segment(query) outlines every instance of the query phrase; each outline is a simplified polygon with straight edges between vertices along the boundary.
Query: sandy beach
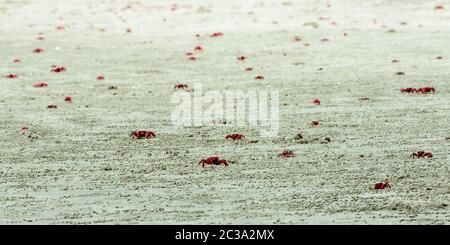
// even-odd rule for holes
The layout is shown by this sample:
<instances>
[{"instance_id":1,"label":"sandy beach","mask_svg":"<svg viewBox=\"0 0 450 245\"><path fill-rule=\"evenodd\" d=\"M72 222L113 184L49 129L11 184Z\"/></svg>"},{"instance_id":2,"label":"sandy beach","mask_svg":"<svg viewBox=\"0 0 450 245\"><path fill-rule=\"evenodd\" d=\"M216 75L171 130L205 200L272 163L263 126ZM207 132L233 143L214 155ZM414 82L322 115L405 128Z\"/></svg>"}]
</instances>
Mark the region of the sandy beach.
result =
<instances>
[{"instance_id":1,"label":"sandy beach","mask_svg":"<svg viewBox=\"0 0 450 245\"><path fill-rule=\"evenodd\" d=\"M297 1L293 0L203 1L119 1L0 0L0 224L450 224L450 1L388 0L362 1ZM279 91L279 130L275 137L261 137L260 127L220 125L178 126L170 119L175 106L172 102L175 84L187 84L184 93L194 93L194 84L201 84L203 93L214 91ZM198 162L210 156L218 156L230 165L202 166ZM135 129L155 132L155 138L133 139L130 135ZM402 88L434 87L435 93L401 93ZM431 152L432 158L413 158L409 156L419 151ZM388 181L391 188L375 190L373 184ZM242 140L225 139L226 135L235 133L246 135ZM278 157L283 150L295 151L295 157ZM316 98L320 99L320 106L311 102ZM57 67L65 67L62 72L54 72ZM315 119L321 123L316 126L310 125Z\"/></svg>"}]
</instances>

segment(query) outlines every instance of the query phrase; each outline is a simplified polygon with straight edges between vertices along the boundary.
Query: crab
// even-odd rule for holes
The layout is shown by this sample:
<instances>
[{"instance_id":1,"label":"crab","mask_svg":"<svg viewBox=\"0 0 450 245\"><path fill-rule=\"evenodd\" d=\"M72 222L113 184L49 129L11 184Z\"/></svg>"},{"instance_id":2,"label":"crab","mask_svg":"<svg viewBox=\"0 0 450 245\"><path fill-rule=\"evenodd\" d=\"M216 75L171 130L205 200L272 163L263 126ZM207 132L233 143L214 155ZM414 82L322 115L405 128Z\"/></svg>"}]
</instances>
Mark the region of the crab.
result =
<instances>
[{"instance_id":1,"label":"crab","mask_svg":"<svg viewBox=\"0 0 450 245\"><path fill-rule=\"evenodd\" d=\"M220 158L216 156L212 156L207 158L199 161L199 166L201 163L202 167L205 167L205 165L222 165L222 163L225 167L229 165L225 159L220 159Z\"/></svg>"},{"instance_id":2,"label":"crab","mask_svg":"<svg viewBox=\"0 0 450 245\"><path fill-rule=\"evenodd\" d=\"M243 61L247 58L244 56L240 56L236 58L240 61Z\"/></svg>"},{"instance_id":3,"label":"crab","mask_svg":"<svg viewBox=\"0 0 450 245\"><path fill-rule=\"evenodd\" d=\"M33 51L33 53L40 53L44 51L42 48L35 48Z\"/></svg>"},{"instance_id":4,"label":"crab","mask_svg":"<svg viewBox=\"0 0 450 245\"><path fill-rule=\"evenodd\" d=\"M210 37L220 37L224 35L222 32L215 32L211 34Z\"/></svg>"},{"instance_id":5,"label":"crab","mask_svg":"<svg viewBox=\"0 0 450 245\"><path fill-rule=\"evenodd\" d=\"M51 104L52 105L48 105L47 108L50 109L57 109L57 105Z\"/></svg>"},{"instance_id":6,"label":"crab","mask_svg":"<svg viewBox=\"0 0 450 245\"><path fill-rule=\"evenodd\" d=\"M399 90L403 93L416 93L417 91L417 89L408 87L409 88L403 88Z\"/></svg>"},{"instance_id":7,"label":"crab","mask_svg":"<svg viewBox=\"0 0 450 245\"><path fill-rule=\"evenodd\" d=\"M312 103L316 105L320 105L321 101L318 99L316 98L312 100Z\"/></svg>"},{"instance_id":8,"label":"crab","mask_svg":"<svg viewBox=\"0 0 450 245\"><path fill-rule=\"evenodd\" d=\"M60 66L62 67L56 67L50 70L53 72L58 73L65 71L66 71L65 67L64 67Z\"/></svg>"},{"instance_id":9,"label":"crab","mask_svg":"<svg viewBox=\"0 0 450 245\"><path fill-rule=\"evenodd\" d=\"M412 153L410 156L410 158L423 158L427 157L428 158L432 158L433 156L431 152L419 151L415 152L417 153Z\"/></svg>"},{"instance_id":10,"label":"crab","mask_svg":"<svg viewBox=\"0 0 450 245\"><path fill-rule=\"evenodd\" d=\"M154 132L150 131L135 131L130 134L130 137L135 138L133 139L151 138L156 136Z\"/></svg>"},{"instance_id":11,"label":"crab","mask_svg":"<svg viewBox=\"0 0 450 245\"><path fill-rule=\"evenodd\" d=\"M196 46L194 49L194 51L199 52L203 50L204 49L200 46Z\"/></svg>"},{"instance_id":12,"label":"crab","mask_svg":"<svg viewBox=\"0 0 450 245\"><path fill-rule=\"evenodd\" d=\"M102 75L99 75L95 78L98 80L103 80L106 78Z\"/></svg>"},{"instance_id":13,"label":"crab","mask_svg":"<svg viewBox=\"0 0 450 245\"><path fill-rule=\"evenodd\" d=\"M319 125L321 123L319 121L315 120L311 122L311 125L314 126L314 127Z\"/></svg>"},{"instance_id":14,"label":"crab","mask_svg":"<svg viewBox=\"0 0 450 245\"><path fill-rule=\"evenodd\" d=\"M293 151L287 150L285 150L278 154L279 157L294 157L296 155Z\"/></svg>"},{"instance_id":15,"label":"crab","mask_svg":"<svg viewBox=\"0 0 450 245\"><path fill-rule=\"evenodd\" d=\"M385 182L381 182L377 183L374 184L373 188L377 190L380 189L391 188L391 186L390 186L388 181L386 180Z\"/></svg>"},{"instance_id":16,"label":"crab","mask_svg":"<svg viewBox=\"0 0 450 245\"><path fill-rule=\"evenodd\" d=\"M421 94L435 93L435 91L436 91L434 87L429 87L415 88L407 87L409 88L404 88L399 90L403 93L423 93Z\"/></svg>"},{"instance_id":17,"label":"crab","mask_svg":"<svg viewBox=\"0 0 450 245\"><path fill-rule=\"evenodd\" d=\"M242 134L229 134L225 136L225 139L229 139L238 140L245 139L245 136Z\"/></svg>"},{"instance_id":18,"label":"crab","mask_svg":"<svg viewBox=\"0 0 450 245\"><path fill-rule=\"evenodd\" d=\"M260 75L257 76L253 79L259 80L263 80L264 78L264 76Z\"/></svg>"},{"instance_id":19,"label":"crab","mask_svg":"<svg viewBox=\"0 0 450 245\"><path fill-rule=\"evenodd\" d=\"M9 74L4 77L12 79L19 77L15 74Z\"/></svg>"},{"instance_id":20,"label":"crab","mask_svg":"<svg viewBox=\"0 0 450 245\"><path fill-rule=\"evenodd\" d=\"M176 84L172 87L174 87L174 89L187 89L188 87L188 85L187 84L183 84L179 83L180 84Z\"/></svg>"},{"instance_id":21,"label":"crab","mask_svg":"<svg viewBox=\"0 0 450 245\"><path fill-rule=\"evenodd\" d=\"M35 83L31 86L38 88L46 87L49 85L47 83L43 82L39 82Z\"/></svg>"},{"instance_id":22,"label":"crab","mask_svg":"<svg viewBox=\"0 0 450 245\"><path fill-rule=\"evenodd\" d=\"M435 88L431 87L424 87L417 89L417 92L420 93L433 93L435 92Z\"/></svg>"}]
</instances>

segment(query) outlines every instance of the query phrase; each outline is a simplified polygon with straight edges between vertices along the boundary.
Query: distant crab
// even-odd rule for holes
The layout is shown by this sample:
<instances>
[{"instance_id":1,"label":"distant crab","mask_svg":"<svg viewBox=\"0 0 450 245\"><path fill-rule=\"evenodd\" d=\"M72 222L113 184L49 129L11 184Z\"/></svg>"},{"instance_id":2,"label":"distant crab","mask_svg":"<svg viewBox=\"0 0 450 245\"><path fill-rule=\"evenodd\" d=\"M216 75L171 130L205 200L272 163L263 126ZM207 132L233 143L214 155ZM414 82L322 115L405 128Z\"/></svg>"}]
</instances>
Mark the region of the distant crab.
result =
<instances>
[{"instance_id":1,"label":"distant crab","mask_svg":"<svg viewBox=\"0 0 450 245\"><path fill-rule=\"evenodd\" d=\"M417 153L412 153L410 156L410 158L423 158L427 157L428 158L432 158L433 156L431 152L419 151L415 152Z\"/></svg>"},{"instance_id":2,"label":"distant crab","mask_svg":"<svg viewBox=\"0 0 450 245\"><path fill-rule=\"evenodd\" d=\"M224 35L222 32L215 32L211 34L210 37L220 37Z\"/></svg>"},{"instance_id":3,"label":"distant crab","mask_svg":"<svg viewBox=\"0 0 450 245\"><path fill-rule=\"evenodd\" d=\"M321 101L318 99L316 98L312 100L312 103L316 105L320 105Z\"/></svg>"},{"instance_id":4,"label":"distant crab","mask_svg":"<svg viewBox=\"0 0 450 245\"><path fill-rule=\"evenodd\" d=\"M18 77L16 74L7 74L5 77L7 78L14 79Z\"/></svg>"},{"instance_id":5,"label":"distant crab","mask_svg":"<svg viewBox=\"0 0 450 245\"><path fill-rule=\"evenodd\" d=\"M46 87L49 85L47 83L43 82L39 82L35 83L31 86L38 88Z\"/></svg>"},{"instance_id":6,"label":"distant crab","mask_svg":"<svg viewBox=\"0 0 450 245\"><path fill-rule=\"evenodd\" d=\"M59 73L67 70L65 69L67 68L60 66L62 67L55 67L52 69L51 70L52 72Z\"/></svg>"},{"instance_id":7,"label":"distant crab","mask_svg":"<svg viewBox=\"0 0 450 245\"><path fill-rule=\"evenodd\" d=\"M296 155L293 151L287 150L286 150L282 151L282 152L278 154L278 156L283 157L294 157Z\"/></svg>"},{"instance_id":8,"label":"distant crab","mask_svg":"<svg viewBox=\"0 0 450 245\"><path fill-rule=\"evenodd\" d=\"M313 120L311 123L311 125L315 127L319 125L321 123L317 120Z\"/></svg>"},{"instance_id":9,"label":"distant crab","mask_svg":"<svg viewBox=\"0 0 450 245\"><path fill-rule=\"evenodd\" d=\"M179 83L180 84L176 84L172 87L175 89L187 89L188 87L188 85L187 84L183 84Z\"/></svg>"},{"instance_id":10,"label":"distant crab","mask_svg":"<svg viewBox=\"0 0 450 245\"><path fill-rule=\"evenodd\" d=\"M381 182L377 183L374 184L373 188L377 190L380 189L391 188L391 186L390 186L388 181L386 180L385 182Z\"/></svg>"},{"instance_id":11,"label":"distant crab","mask_svg":"<svg viewBox=\"0 0 450 245\"><path fill-rule=\"evenodd\" d=\"M238 140L245 139L245 136L242 134L228 134L230 135L226 135L225 138L225 139L229 139Z\"/></svg>"},{"instance_id":12,"label":"distant crab","mask_svg":"<svg viewBox=\"0 0 450 245\"><path fill-rule=\"evenodd\" d=\"M156 136L154 132L150 131L135 131L130 134L130 137L137 139L150 138L152 138Z\"/></svg>"},{"instance_id":13,"label":"distant crab","mask_svg":"<svg viewBox=\"0 0 450 245\"><path fill-rule=\"evenodd\" d=\"M33 51L33 53L40 53L44 51L42 48L35 48Z\"/></svg>"},{"instance_id":14,"label":"distant crab","mask_svg":"<svg viewBox=\"0 0 450 245\"><path fill-rule=\"evenodd\" d=\"M225 167L229 165L225 159L220 159L220 158L216 156L212 156L205 159L203 159L199 161L199 166L201 163L202 167L205 167L205 165L224 165Z\"/></svg>"},{"instance_id":15,"label":"distant crab","mask_svg":"<svg viewBox=\"0 0 450 245\"><path fill-rule=\"evenodd\" d=\"M423 93L421 94L435 93L435 91L436 91L434 87L430 87L414 88L409 87L407 88L403 88L399 90L403 93Z\"/></svg>"}]
</instances>

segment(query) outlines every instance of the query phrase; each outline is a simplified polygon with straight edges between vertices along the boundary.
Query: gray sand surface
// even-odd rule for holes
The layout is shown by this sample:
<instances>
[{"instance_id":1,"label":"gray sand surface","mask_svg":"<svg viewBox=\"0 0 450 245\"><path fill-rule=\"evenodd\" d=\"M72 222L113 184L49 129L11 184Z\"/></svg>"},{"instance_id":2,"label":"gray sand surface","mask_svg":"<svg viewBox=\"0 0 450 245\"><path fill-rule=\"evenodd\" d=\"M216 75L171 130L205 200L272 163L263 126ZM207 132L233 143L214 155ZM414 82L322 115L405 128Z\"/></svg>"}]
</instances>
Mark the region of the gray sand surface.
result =
<instances>
[{"instance_id":1,"label":"gray sand surface","mask_svg":"<svg viewBox=\"0 0 450 245\"><path fill-rule=\"evenodd\" d=\"M0 223L73 224L424 224L450 224L450 61L450 2L409 0L339 1L266 1L260 0L238 1L120 1L116 0L92 1L36 1L0 0ZM175 83L202 84L203 90L280 91L280 131L276 138L263 138L256 127L206 126L179 127L172 124L171 115L174 106L170 101ZM200 159L215 155L228 160L230 166L201 167L197 164ZM401 94L400 88L426 86L437 88L435 94ZM138 140L128 137L133 130L153 130L156 138ZM432 152L433 159L409 159L410 155L420 150ZM373 184L387 179L393 188L373 191ZM240 141L225 140L224 135L241 132L247 137ZM293 150L297 156L290 158L277 157L281 150ZM51 73L52 65L65 66L67 72ZM49 87L36 88L31 85L37 82L47 82ZM189 61L186 52L193 52L197 60ZM212 38L209 34L222 31L224 36ZM72 96L72 104L64 103L64 96ZM313 98L320 98L321 106L311 104ZM315 128L310 125L312 120L319 120L321 124ZM200 52L192 51L198 44L204 49ZM34 48L43 48L43 53L32 53ZM5 78L9 73L19 75L14 79ZM48 104L56 104L58 109L47 109ZM236 59L241 55L248 57L244 62ZM265 80L254 80L257 75L263 75ZM439 4L445 6L443 10L433 9ZM105 80L96 80L97 75L104 75ZM117 86L117 90L109 90L108 86Z\"/></svg>"}]
</instances>

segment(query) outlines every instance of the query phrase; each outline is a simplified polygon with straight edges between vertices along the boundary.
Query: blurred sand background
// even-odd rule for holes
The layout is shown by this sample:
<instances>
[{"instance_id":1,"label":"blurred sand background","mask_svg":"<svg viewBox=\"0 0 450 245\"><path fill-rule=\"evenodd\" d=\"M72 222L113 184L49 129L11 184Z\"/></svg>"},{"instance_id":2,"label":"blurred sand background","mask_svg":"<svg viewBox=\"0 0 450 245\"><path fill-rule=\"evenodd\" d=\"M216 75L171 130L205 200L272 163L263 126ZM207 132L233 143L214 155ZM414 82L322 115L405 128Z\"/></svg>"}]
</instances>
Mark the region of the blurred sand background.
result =
<instances>
[{"instance_id":1,"label":"blurred sand background","mask_svg":"<svg viewBox=\"0 0 450 245\"><path fill-rule=\"evenodd\" d=\"M388 224L450 224L450 218L450 139L450 47L450 1L388 0L362 1L273 1L256 0L242 1L87 1L34 1L0 0L0 223L48 224ZM274 139L261 138L256 127L177 127L172 125L170 97L175 83L202 84L204 90L280 90L280 134ZM203 168L197 164L201 158L217 155L228 160L231 165ZM435 94L400 94L400 88L432 86L438 90ZM148 140L132 140L128 135L135 130L153 130L158 137ZM433 152L433 159L409 159L410 154L419 150ZM380 191L371 190L373 183L390 180L392 188ZM244 141L225 141L224 135L237 132L247 135ZM296 158L279 158L276 154L285 149L296 151ZM64 66L68 71L57 74L50 72L52 65ZM47 82L47 88L32 88L34 82ZM214 32L223 32L225 36L214 38L208 36ZM315 97L323 101L319 107L310 103ZM188 60L185 52L194 52L195 61ZM64 96L72 96L73 104L64 103ZM321 120L318 127L310 127L311 120ZM204 48L200 53L192 51L198 44ZM11 73L19 75L15 80L4 77ZM43 53L32 53L34 48L43 48ZM47 109L48 104L56 104L58 109ZM244 62L236 60L241 55L248 57ZM254 80L257 75L265 76L265 80ZM436 5L444 5L444 10L435 10ZM106 80L96 80L97 75L103 75ZM117 90L109 90L108 86L117 86Z\"/></svg>"}]
</instances>

